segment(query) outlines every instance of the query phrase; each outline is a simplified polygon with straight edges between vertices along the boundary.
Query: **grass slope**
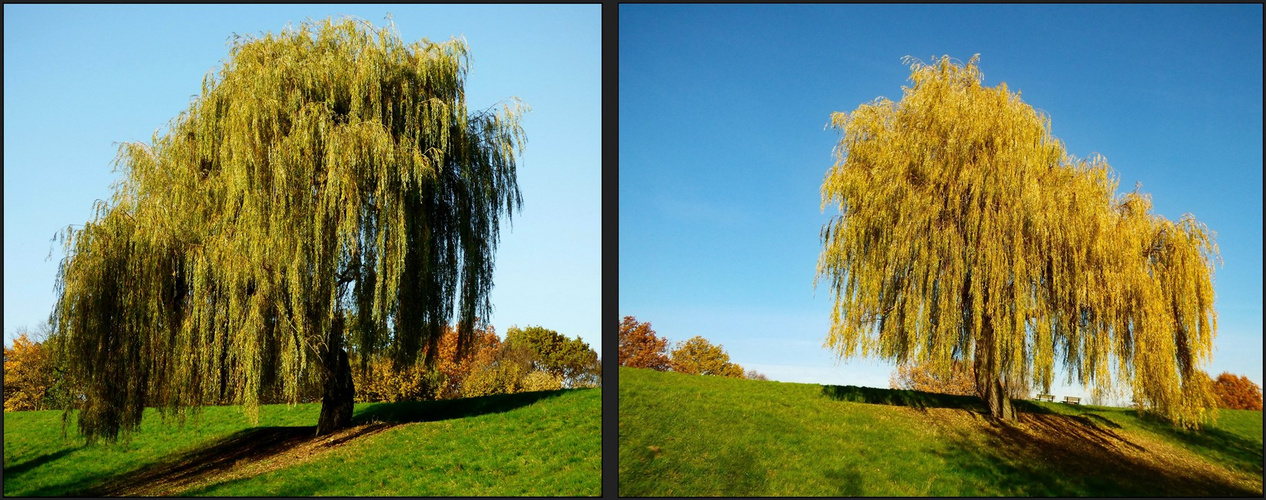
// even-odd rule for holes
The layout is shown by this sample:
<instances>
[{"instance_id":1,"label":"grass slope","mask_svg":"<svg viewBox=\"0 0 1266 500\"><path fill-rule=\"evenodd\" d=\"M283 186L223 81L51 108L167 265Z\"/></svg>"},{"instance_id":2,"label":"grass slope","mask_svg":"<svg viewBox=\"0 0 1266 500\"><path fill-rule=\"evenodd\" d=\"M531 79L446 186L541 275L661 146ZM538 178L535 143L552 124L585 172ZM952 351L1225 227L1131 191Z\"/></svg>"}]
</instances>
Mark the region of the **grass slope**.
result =
<instances>
[{"instance_id":1,"label":"grass slope","mask_svg":"<svg viewBox=\"0 0 1266 500\"><path fill-rule=\"evenodd\" d=\"M997 425L980 416L984 409L977 399L917 392L732 379L620 368L619 495L628 496L1262 496L1262 412L1223 410L1217 423L1200 433L1188 433L1141 417L1129 409L1019 401L1020 423Z\"/></svg>"},{"instance_id":2,"label":"grass slope","mask_svg":"<svg viewBox=\"0 0 1266 500\"><path fill-rule=\"evenodd\" d=\"M237 407L206 407L198 420L180 427L148 409L140 431L126 444L84 446L71 426L68 439L62 439L60 411L4 413L4 496L197 495L224 496L398 496L489 495L599 496L601 467L601 389L579 389L417 403L356 404L356 428L329 437L313 437L320 404L261 406L259 424L253 426Z\"/></svg>"}]
</instances>

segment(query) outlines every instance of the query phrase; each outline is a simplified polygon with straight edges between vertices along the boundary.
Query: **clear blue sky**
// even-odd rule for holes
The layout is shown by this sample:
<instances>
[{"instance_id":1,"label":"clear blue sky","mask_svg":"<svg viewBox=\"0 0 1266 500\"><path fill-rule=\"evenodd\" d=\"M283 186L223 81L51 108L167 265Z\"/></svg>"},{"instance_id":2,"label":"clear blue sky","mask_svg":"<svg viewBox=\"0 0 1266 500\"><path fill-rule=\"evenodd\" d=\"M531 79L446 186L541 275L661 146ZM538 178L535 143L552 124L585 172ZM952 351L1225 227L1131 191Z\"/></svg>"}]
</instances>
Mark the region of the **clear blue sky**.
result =
<instances>
[{"instance_id":1,"label":"clear blue sky","mask_svg":"<svg viewBox=\"0 0 1266 500\"><path fill-rule=\"evenodd\" d=\"M522 121L528 140L517 174L525 205L510 226L503 226L491 299L495 309L491 322L502 336L510 325L540 325L583 340L600 353L601 237L601 25L599 5L446 6L378 5L74 6L4 5L4 335L7 346L19 325L34 327L48 316L54 301L53 288L61 247L53 248L53 260L47 260L53 233L69 224L82 224L89 218L94 199L108 199L116 141L149 141L152 133L189 106L206 73L221 66L230 34L278 33L286 24L348 13L381 26L390 12L402 39L443 41L464 35L471 50L466 99L470 110L482 109L515 95L533 108Z\"/></svg>"},{"instance_id":2,"label":"clear blue sky","mask_svg":"<svg viewBox=\"0 0 1266 500\"><path fill-rule=\"evenodd\" d=\"M867 359L840 364L822 345L829 325L830 290L813 288L821 225L837 211L820 212L820 187L839 136L824 127L832 111L849 111L879 96L899 100L910 70L900 60L906 54L928 61L943 54L965 61L978 52L986 86L1005 81L1025 102L1050 114L1054 134L1079 158L1101 152L1118 174L1122 192L1140 181L1159 213L1173 220L1189 211L1215 231L1224 263L1215 273L1219 328L1210 374L1232 371L1262 384L1262 7L1258 5L1167 6L823 5L762 6L752 5L621 5L619 15L619 312L651 323L656 332L676 342L698 334L724 346L735 362L778 380L887 387L892 365ZM1056 395L1087 394L1079 387L1054 386Z\"/></svg>"}]
</instances>

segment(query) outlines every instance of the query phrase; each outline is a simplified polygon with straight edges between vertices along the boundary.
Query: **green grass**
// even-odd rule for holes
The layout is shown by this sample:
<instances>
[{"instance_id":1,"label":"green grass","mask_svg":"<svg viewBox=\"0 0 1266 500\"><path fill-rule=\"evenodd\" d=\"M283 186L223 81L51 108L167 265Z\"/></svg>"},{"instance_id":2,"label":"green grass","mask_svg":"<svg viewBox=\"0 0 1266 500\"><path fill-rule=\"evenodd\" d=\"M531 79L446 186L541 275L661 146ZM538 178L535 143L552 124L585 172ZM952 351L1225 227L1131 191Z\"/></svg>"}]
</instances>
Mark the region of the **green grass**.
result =
<instances>
[{"instance_id":1,"label":"green grass","mask_svg":"<svg viewBox=\"0 0 1266 500\"><path fill-rule=\"evenodd\" d=\"M380 422L370 431L327 448L316 446L320 452L298 463L285 462L260 472L224 480L213 474L180 494L220 496L402 496L494 495L599 496L601 472L600 389L580 389L429 402L356 404L356 423ZM140 431L126 444L84 446L71 426L69 439L61 438L61 412L17 412L4 414L4 496L60 496L111 491L110 487L186 473L190 474L272 458L275 465L287 450L319 442L311 437L319 411L319 403L294 406L272 405L261 407L259 425L252 425L237 407L206 407L199 420L180 427L148 409Z\"/></svg>"},{"instance_id":2,"label":"green grass","mask_svg":"<svg viewBox=\"0 0 1266 500\"><path fill-rule=\"evenodd\" d=\"M1199 433L1183 432L1125 409L1021 401L1016 404L1023 413L1018 424L997 425L984 418L978 399L917 392L744 380L620 368L619 495L628 496L1262 496L1262 412L1223 410L1218 423Z\"/></svg>"}]
</instances>

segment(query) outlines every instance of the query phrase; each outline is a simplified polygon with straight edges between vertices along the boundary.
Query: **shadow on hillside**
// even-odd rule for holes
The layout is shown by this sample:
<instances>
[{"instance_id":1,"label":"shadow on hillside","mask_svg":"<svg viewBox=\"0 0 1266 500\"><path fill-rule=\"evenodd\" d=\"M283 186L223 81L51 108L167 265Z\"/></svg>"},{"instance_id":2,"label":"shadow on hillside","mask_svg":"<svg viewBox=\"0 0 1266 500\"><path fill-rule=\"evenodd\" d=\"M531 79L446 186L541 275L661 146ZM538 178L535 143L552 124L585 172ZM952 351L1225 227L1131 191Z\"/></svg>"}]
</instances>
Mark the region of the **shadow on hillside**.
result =
<instances>
[{"instance_id":1,"label":"shadow on hillside","mask_svg":"<svg viewBox=\"0 0 1266 500\"><path fill-rule=\"evenodd\" d=\"M380 432L400 424L464 418L513 410L567 392L559 390L438 401L383 403L371 404L358 410L353 419L354 428L332 435L315 437L315 426L273 427L257 427L243 430L190 451L169 455L152 464L130 472L101 479L93 478L83 479L71 485L62 484L31 494L35 496L57 495L56 491L73 491L72 496L92 497L113 496L169 496L194 486L207 487L219 482L215 480L238 466L260 462L303 447L318 451L345 444L353 440ZM31 461L41 460L45 463L59 457L39 458ZM250 476L231 479L231 482L246 479Z\"/></svg>"},{"instance_id":2,"label":"shadow on hillside","mask_svg":"<svg viewBox=\"0 0 1266 500\"><path fill-rule=\"evenodd\" d=\"M910 407L922 409L931 408L950 408L986 413L987 409L980 397L974 396L952 395L900 389L885 389L847 385L846 386L824 385L821 390L824 397L840 401ZM1033 402L1025 400L1013 400L1012 404L1017 412L1051 414L1051 410Z\"/></svg>"},{"instance_id":3,"label":"shadow on hillside","mask_svg":"<svg viewBox=\"0 0 1266 500\"><path fill-rule=\"evenodd\" d=\"M559 396L564 393L577 389L563 389L565 390L531 392L446 400L412 402L374 403L357 410L353 420L358 424L373 422L408 423L436 421L505 412L533 404L538 401Z\"/></svg>"},{"instance_id":4,"label":"shadow on hillside","mask_svg":"<svg viewBox=\"0 0 1266 500\"><path fill-rule=\"evenodd\" d=\"M241 462L267 459L315 438L315 426L297 427L259 427L243 430L194 450L165 457L157 463L143 467L132 472L108 478L74 496L96 497L111 496L138 496L137 489L158 486L178 488L227 471Z\"/></svg>"},{"instance_id":5,"label":"shadow on hillside","mask_svg":"<svg viewBox=\"0 0 1266 500\"><path fill-rule=\"evenodd\" d=\"M966 476L1006 496L1195 496L1261 496L1261 488L1237 482L1202 463L1180 463L1186 459L1156 452L1118 432L1122 426L1084 406L1068 406L1071 415L1060 414L1032 401L1013 400L1019 423L997 423L987 419L973 420L979 424L966 427L946 426L953 436L953 445L939 453L947 461L960 464ZM1181 430L1170 424L1140 417L1140 425L1169 439L1227 457L1225 466L1255 475L1262 474L1262 449L1251 441L1221 429L1209 428L1196 432ZM977 416L988 412L980 398L906 390L823 385L822 396L840 401L910 407L925 410L935 408L966 411Z\"/></svg>"},{"instance_id":6,"label":"shadow on hillside","mask_svg":"<svg viewBox=\"0 0 1266 500\"><path fill-rule=\"evenodd\" d=\"M1259 443L1219 428L1211 427L1198 431L1186 431L1154 418L1144 416L1139 418L1142 426L1153 432L1195 448L1201 448L1224 456L1229 459L1227 465L1251 474L1258 475L1263 474L1263 449Z\"/></svg>"},{"instance_id":7,"label":"shadow on hillside","mask_svg":"<svg viewBox=\"0 0 1266 500\"><path fill-rule=\"evenodd\" d=\"M971 396L960 396L899 389L882 389L869 387L824 385L821 392L824 396L834 400L861 403L920 408L953 408L974 411L984 411L985 407L979 398Z\"/></svg>"},{"instance_id":8,"label":"shadow on hillside","mask_svg":"<svg viewBox=\"0 0 1266 500\"><path fill-rule=\"evenodd\" d=\"M51 453L47 453L13 466L3 468L3 473L5 477L11 480L32 469L56 460L83 447L79 447L67 448Z\"/></svg>"},{"instance_id":9,"label":"shadow on hillside","mask_svg":"<svg viewBox=\"0 0 1266 500\"><path fill-rule=\"evenodd\" d=\"M951 447L939 452L946 461L961 464L966 475L1008 496L1152 496L1156 495L1197 497L1214 496L1261 496L1261 491L1237 482L1200 463L1184 463L1185 458L1159 453L1131 440L1095 419L1082 415L1019 413L1018 424L993 422L976 427L955 429Z\"/></svg>"}]
</instances>

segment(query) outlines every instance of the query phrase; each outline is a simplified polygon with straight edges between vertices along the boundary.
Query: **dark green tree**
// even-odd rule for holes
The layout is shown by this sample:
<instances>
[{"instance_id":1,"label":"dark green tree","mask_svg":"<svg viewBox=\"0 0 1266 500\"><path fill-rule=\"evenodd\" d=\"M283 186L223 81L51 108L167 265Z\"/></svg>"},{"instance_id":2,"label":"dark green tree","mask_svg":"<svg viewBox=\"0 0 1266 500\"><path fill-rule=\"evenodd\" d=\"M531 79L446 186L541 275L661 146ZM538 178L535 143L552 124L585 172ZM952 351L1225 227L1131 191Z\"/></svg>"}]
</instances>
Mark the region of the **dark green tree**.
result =
<instances>
[{"instance_id":1,"label":"dark green tree","mask_svg":"<svg viewBox=\"0 0 1266 500\"><path fill-rule=\"evenodd\" d=\"M569 338L555 331L538 326L530 326L521 329L513 325L507 330L506 345L508 349L525 348L529 353L534 369L544 371L561 378L565 387L591 387L599 384L600 370L597 353L586 343L579 338Z\"/></svg>"},{"instance_id":2,"label":"dark green tree","mask_svg":"<svg viewBox=\"0 0 1266 500\"><path fill-rule=\"evenodd\" d=\"M363 361L380 351L405 367L423 355L431 359L445 326L456 314L460 340L469 341L477 317L487 317L499 227L522 203L516 180L516 157L525 142L519 119L524 108L515 100L496 109L469 112L464 98L468 46L462 41L403 43L393 26L378 30L365 20L329 19L286 28L281 34L236 38L222 67L204 79L200 96L149 143L123 143L115 163L121 174L109 202L97 202L93 218L80 229L68 228L61 235L66 253L57 278L56 334L72 377L87 397L77 403L79 430L90 439L114 439L138 426L144 407L155 406L184 418L188 411L228 396L256 419L261 396L279 391L293 401L308 383L324 387L318 435L350 425L354 392L346 347L356 345Z\"/></svg>"}]
</instances>

